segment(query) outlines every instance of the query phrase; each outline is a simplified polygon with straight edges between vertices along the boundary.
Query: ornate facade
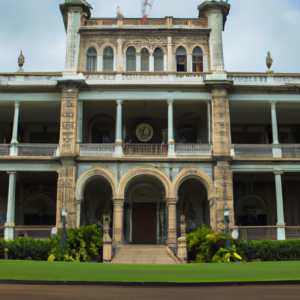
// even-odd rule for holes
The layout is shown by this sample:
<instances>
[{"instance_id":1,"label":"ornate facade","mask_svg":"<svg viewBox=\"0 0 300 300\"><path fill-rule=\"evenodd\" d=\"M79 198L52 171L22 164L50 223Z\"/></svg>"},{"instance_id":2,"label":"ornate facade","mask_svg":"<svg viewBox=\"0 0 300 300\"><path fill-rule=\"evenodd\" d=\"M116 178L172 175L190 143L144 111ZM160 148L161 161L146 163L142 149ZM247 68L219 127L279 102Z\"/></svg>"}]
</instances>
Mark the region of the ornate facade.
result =
<instances>
[{"instance_id":1,"label":"ornate facade","mask_svg":"<svg viewBox=\"0 0 300 300\"><path fill-rule=\"evenodd\" d=\"M56 73L27 73L23 71L24 57L17 73L0 73L0 140L0 174L2 187L0 197L0 233L7 239L29 236L48 239L61 225L61 211L67 210L67 227L106 223L105 239L110 242L109 227L114 253L125 244L149 244L166 245L177 254L177 240L181 235L180 220L184 220L186 233L195 231L203 222L217 230L224 230L224 212L229 211L231 232L248 240L262 238L282 239L300 236L300 190L297 183L300 179L300 124L298 116L300 97L300 74L254 73L231 73L224 70L222 34L231 6L225 2L207 1L198 6L199 18L183 19L168 17L161 19L127 19L120 14L115 18L91 18L91 6L83 0L67 0L60 6L67 35L66 62L65 71Z\"/></svg>"}]
</instances>

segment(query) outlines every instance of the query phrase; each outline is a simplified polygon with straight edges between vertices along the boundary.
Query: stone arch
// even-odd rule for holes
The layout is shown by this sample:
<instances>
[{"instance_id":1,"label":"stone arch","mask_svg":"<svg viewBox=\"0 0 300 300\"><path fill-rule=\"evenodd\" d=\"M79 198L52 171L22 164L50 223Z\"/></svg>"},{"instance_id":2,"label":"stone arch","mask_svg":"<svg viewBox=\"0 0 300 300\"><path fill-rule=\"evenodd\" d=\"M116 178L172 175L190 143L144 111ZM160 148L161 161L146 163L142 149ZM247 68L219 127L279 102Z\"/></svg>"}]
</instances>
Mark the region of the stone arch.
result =
<instances>
[{"instance_id":1,"label":"stone arch","mask_svg":"<svg viewBox=\"0 0 300 300\"><path fill-rule=\"evenodd\" d=\"M123 47L123 55L126 55L127 51L127 49L131 47L135 48L136 52L136 53L140 53L138 52L139 48L138 49L137 45L130 43L126 43Z\"/></svg>"},{"instance_id":2,"label":"stone arch","mask_svg":"<svg viewBox=\"0 0 300 300\"><path fill-rule=\"evenodd\" d=\"M196 44L191 47L189 49L187 53L192 55L195 48L200 47L200 48L202 51L202 55L207 55L207 51L206 47L205 47L201 44Z\"/></svg>"},{"instance_id":3,"label":"stone arch","mask_svg":"<svg viewBox=\"0 0 300 300\"><path fill-rule=\"evenodd\" d=\"M147 45L146 44L142 44L144 45L139 45L141 46L137 47L136 48L137 53L141 53L142 49L144 49L144 48L148 50L150 55L152 52L151 48Z\"/></svg>"},{"instance_id":4,"label":"stone arch","mask_svg":"<svg viewBox=\"0 0 300 300\"><path fill-rule=\"evenodd\" d=\"M166 53L164 47L161 45L154 45L153 50L152 48L152 53L154 53L154 51L158 48L162 50L164 55L166 55Z\"/></svg>"},{"instance_id":5,"label":"stone arch","mask_svg":"<svg viewBox=\"0 0 300 300\"><path fill-rule=\"evenodd\" d=\"M133 179L138 177L139 176L147 175L154 178L158 179L161 182L165 189L165 192L166 198L170 198L171 192L171 183L169 179L166 174L162 171L154 167L148 166L139 166L141 167L136 167L130 170L126 173L125 173L121 179L119 187L120 191L120 197L124 200L126 188L131 181Z\"/></svg>"},{"instance_id":6,"label":"stone arch","mask_svg":"<svg viewBox=\"0 0 300 300\"><path fill-rule=\"evenodd\" d=\"M172 187L172 197L177 198L178 198L178 192L181 185L184 181L190 178L194 178L199 180L205 187L207 191L208 199L208 200L212 200L214 197L214 187L212 179L204 172L196 168L186 168L182 170L178 173L178 174L173 182Z\"/></svg>"},{"instance_id":7,"label":"stone arch","mask_svg":"<svg viewBox=\"0 0 300 300\"><path fill-rule=\"evenodd\" d=\"M104 168L98 166L86 171L78 178L76 186L76 200L83 200L84 198L84 192L85 188L89 182L93 179L98 177L99 178L105 179L110 185L112 190L112 194L114 198L118 195L118 184L116 179L112 173L108 170Z\"/></svg>"},{"instance_id":8,"label":"stone arch","mask_svg":"<svg viewBox=\"0 0 300 300\"><path fill-rule=\"evenodd\" d=\"M181 47L183 47L186 51L186 56L188 54L188 50L187 45L181 44L176 45L173 49L173 55L176 55L177 49Z\"/></svg>"},{"instance_id":9,"label":"stone arch","mask_svg":"<svg viewBox=\"0 0 300 300\"><path fill-rule=\"evenodd\" d=\"M116 46L113 43L107 42L103 44L102 44L99 49L99 54L103 56L104 49L109 46L113 49L113 54L115 55L117 54L117 50Z\"/></svg>"},{"instance_id":10,"label":"stone arch","mask_svg":"<svg viewBox=\"0 0 300 300\"><path fill-rule=\"evenodd\" d=\"M97 44L95 43L89 43L84 49L84 55L87 55L87 51L92 47L95 48L95 49L97 53L98 56L99 54L99 50L100 50Z\"/></svg>"}]
</instances>

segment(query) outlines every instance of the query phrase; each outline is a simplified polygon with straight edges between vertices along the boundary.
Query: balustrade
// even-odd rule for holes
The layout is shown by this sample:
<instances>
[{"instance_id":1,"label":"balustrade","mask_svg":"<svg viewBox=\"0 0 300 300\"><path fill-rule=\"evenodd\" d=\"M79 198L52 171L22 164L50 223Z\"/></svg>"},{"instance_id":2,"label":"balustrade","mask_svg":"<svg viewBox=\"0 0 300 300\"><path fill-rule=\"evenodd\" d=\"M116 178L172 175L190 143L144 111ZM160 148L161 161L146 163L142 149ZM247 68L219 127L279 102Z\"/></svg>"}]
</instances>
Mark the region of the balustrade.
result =
<instances>
[{"instance_id":1,"label":"balustrade","mask_svg":"<svg viewBox=\"0 0 300 300\"><path fill-rule=\"evenodd\" d=\"M115 144L81 144L80 147L80 156L87 157L111 157L114 155L115 149Z\"/></svg>"},{"instance_id":2,"label":"balustrade","mask_svg":"<svg viewBox=\"0 0 300 300\"><path fill-rule=\"evenodd\" d=\"M58 145L46 144L15 144L11 145L0 145L0 156L29 156L44 157L50 156L51 157L55 157L59 156L59 147ZM12 155L12 151L14 154Z\"/></svg>"},{"instance_id":3,"label":"balustrade","mask_svg":"<svg viewBox=\"0 0 300 300\"><path fill-rule=\"evenodd\" d=\"M168 145L164 144L125 144L124 147L124 154L130 156L167 156L168 154Z\"/></svg>"},{"instance_id":4,"label":"balustrade","mask_svg":"<svg viewBox=\"0 0 300 300\"><path fill-rule=\"evenodd\" d=\"M175 147L175 154L178 155L212 155L213 146L208 144L176 144Z\"/></svg>"}]
</instances>

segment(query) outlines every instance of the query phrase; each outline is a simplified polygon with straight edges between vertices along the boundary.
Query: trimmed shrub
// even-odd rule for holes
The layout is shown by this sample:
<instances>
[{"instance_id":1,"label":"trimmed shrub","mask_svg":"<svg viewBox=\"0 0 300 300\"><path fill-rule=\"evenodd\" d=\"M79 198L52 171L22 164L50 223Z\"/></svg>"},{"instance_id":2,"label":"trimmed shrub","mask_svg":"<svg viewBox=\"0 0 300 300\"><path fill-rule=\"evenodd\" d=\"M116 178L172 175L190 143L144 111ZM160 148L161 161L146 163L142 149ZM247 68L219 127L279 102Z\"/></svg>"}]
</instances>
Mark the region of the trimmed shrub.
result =
<instances>
[{"instance_id":1,"label":"trimmed shrub","mask_svg":"<svg viewBox=\"0 0 300 300\"><path fill-rule=\"evenodd\" d=\"M296 239L292 240L285 240L281 241L263 240L246 242L240 240L238 241L239 247L243 250L244 254L243 259L249 261L249 262L257 260L266 261L287 261L300 260L300 239Z\"/></svg>"},{"instance_id":2,"label":"trimmed shrub","mask_svg":"<svg viewBox=\"0 0 300 300\"><path fill-rule=\"evenodd\" d=\"M8 250L9 259L22 260L26 259L41 260L47 260L47 259L51 252L52 244L50 241L44 240L36 240L32 238L21 238L13 240L7 242L3 239L0 240L0 258L4 258L4 249L7 248Z\"/></svg>"}]
</instances>

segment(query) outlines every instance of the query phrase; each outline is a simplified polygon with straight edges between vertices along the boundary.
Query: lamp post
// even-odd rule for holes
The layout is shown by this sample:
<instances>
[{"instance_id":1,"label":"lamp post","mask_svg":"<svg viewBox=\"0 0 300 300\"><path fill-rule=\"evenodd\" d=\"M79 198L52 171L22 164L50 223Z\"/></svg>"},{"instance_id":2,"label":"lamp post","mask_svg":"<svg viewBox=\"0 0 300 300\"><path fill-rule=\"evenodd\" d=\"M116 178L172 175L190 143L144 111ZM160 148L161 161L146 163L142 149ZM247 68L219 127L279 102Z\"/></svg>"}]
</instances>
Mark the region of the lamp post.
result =
<instances>
[{"instance_id":1,"label":"lamp post","mask_svg":"<svg viewBox=\"0 0 300 300\"><path fill-rule=\"evenodd\" d=\"M226 227L226 241L225 246L226 250L229 250L231 246L229 236L229 223L230 225L229 212L227 207L226 205L224 215L224 219Z\"/></svg>"},{"instance_id":2,"label":"lamp post","mask_svg":"<svg viewBox=\"0 0 300 300\"><path fill-rule=\"evenodd\" d=\"M61 247L61 251L66 251L67 245L67 236L66 221L67 211L66 209L62 209L62 230Z\"/></svg>"}]
</instances>

